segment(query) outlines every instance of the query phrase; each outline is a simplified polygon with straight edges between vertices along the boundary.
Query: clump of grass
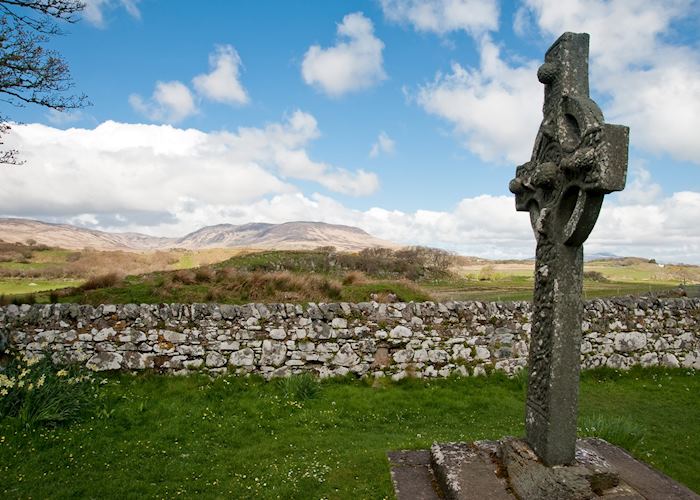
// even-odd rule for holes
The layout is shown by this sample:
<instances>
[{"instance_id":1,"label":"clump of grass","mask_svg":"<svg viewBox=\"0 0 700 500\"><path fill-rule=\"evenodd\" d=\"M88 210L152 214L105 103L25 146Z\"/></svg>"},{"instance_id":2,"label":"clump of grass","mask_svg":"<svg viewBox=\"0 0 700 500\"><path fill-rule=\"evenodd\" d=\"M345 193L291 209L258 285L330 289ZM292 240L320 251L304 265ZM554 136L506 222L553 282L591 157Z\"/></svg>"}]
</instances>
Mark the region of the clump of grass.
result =
<instances>
[{"instance_id":1,"label":"clump of grass","mask_svg":"<svg viewBox=\"0 0 700 500\"><path fill-rule=\"evenodd\" d=\"M526 367L517 371L511 378L513 385L520 390L524 392L527 390L528 380L529 373Z\"/></svg>"},{"instance_id":2,"label":"clump of grass","mask_svg":"<svg viewBox=\"0 0 700 500\"><path fill-rule=\"evenodd\" d=\"M108 273L92 277L80 286L79 289L83 291L92 290L102 288L108 288L113 286L117 284L120 280L119 275L115 272Z\"/></svg>"},{"instance_id":3,"label":"clump of grass","mask_svg":"<svg viewBox=\"0 0 700 500\"><path fill-rule=\"evenodd\" d=\"M52 360L50 355L29 358L13 354L0 375L0 421L7 419L14 419L24 428L53 427L77 420L85 410L94 404L97 388L93 375L84 368L76 365L63 367L57 366Z\"/></svg>"},{"instance_id":4,"label":"clump of grass","mask_svg":"<svg viewBox=\"0 0 700 500\"><path fill-rule=\"evenodd\" d=\"M196 279L194 271L189 270L181 270L175 272L171 274L172 281L175 282L188 285L196 283Z\"/></svg>"},{"instance_id":5,"label":"clump of grass","mask_svg":"<svg viewBox=\"0 0 700 500\"><path fill-rule=\"evenodd\" d=\"M317 378L307 372L282 379L279 382L283 394L286 399L292 401L301 402L317 398L321 392L321 386Z\"/></svg>"},{"instance_id":6,"label":"clump of grass","mask_svg":"<svg viewBox=\"0 0 700 500\"><path fill-rule=\"evenodd\" d=\"M197 283L209 283L214 279L214 274L209 267L199 267L194 270L194 277Z\"/></svg>"},{"instance_id":7,"label":"clump of grass","mask_svg":"<svg viewBox=\"0 0 700 500\"><path fill-rule=\"evenodd\" d=\"M342 281L342 285L349 285L357 283L366 281L366 278L363 272L357 271L351 271L346 274Z\"/></svg>"},{"instance_id":8,"label":"clump of grass","mask_svg":"<svg viewBox=\"0 0 700 500\"><path fill-rule=\"evenodd\" d=\"M583 436L598 437L627 450L634 450L642 441L644 437L643 429L639 425L632 421L623 417L615 417L600 415L596 415L589 417L582 417L579 429L579 434Z\"/></svg>"}]
</instances>

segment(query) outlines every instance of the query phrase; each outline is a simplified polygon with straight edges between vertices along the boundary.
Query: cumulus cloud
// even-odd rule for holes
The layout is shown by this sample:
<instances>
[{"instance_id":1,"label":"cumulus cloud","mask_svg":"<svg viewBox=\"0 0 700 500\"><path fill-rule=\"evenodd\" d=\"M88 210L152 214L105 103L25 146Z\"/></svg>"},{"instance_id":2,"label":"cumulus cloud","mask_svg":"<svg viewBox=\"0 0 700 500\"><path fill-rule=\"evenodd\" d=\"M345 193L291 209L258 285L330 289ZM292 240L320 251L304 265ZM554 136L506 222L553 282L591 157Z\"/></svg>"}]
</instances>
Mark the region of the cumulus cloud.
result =
<instances>
[{"instance_id":1,"label":"cumulus cloud","mask_svg":"<svg viewBox=\"0 0 700 500\"><path fill-rule=\"evenodd\" d=\"M193 79L193 86L199 94L213 101L231 104L246 104L249 100L248 94L240 82L240 75L241 59L235 48L230 45L216 46L214 53L210 54L209 61L211 72L206 74L200 74Z\"/></svg>"},{"instance_id":2,"label":"cumulus cloud","mask_svg":"<svg viewBox=\"0 0 700 500\"><path fill-rule=\"evenodd\" d=\"M191 205L233 206L244 205L266 196L299 191L292 181L298 179L312 181L333 191L354 195L368 194L378 187L377 175L360 170L350 171L310 159L304 149L319 133L316 121L311 115L298 111L284 121L261 128L241 128L234 132L205 133L194 129L180 129L167 125L148 125L105 122L93 129L74 128L62 130L38 124L16 125L7 137L7 146L21 150L27 165L7 170L0 186L0 213L17 215L48 214L64 217L74 217L86 214L98 214L100 219L135 214L157 226L156 219L175 219Z\"/></svg>"},{"instance_id":3,"label":"cumulus cloud","mask_svg":"<svg viewBox=\"0 0 700 500\"><path fill-rule=\"evenodd\" d=\"M191 92L188 87L178 81L163 82L159 81L155 84L155 89L150 100L143 99L139 94L131 94L129 97L129 102L133 109L153 121L160 121L168 123L177 123L198 112Z\"/></svg>"},{"instance_id":4,"label":"cumulus cloud","mask_svg":"<svg viewBox=\"0 0 700 500\"><path fill-rule=\"evenodd\" d=\"M377 157L381 153L385 153L390 154L394 153L395 149L395 141L390 138L386 132L381 131L377 138L377 140L372 146L370 151L369 156L373 158Z\"/></svg>"},{"instance_id":5,"label":"cumulus cloud","mask_svg":"<svg viewBox=\"0 0 700 500\"><path fill-rule=\"evenodd\" d=\"M608 120L632 126L631 142L647 151L668 153L676 159L700 163L700 143L697 139L697 131L700 127L700 54L694 46L673 44L673 23L697 14L697 3L687 0L641 0L634 2L617 2L606 0L527 0L525 8L529 14L521 19L530 19L541 32L549 38L557 36L563 31L583 31L591 34L591 80L593 88L610 99L604 107Z\"/></svg>"},{"instance_id":6,"label":"cumulus cloud","mask_svg":"<svg viewBox=\"0 0 700 500\"><path fill-rule=\"evenodd\" d=\"M121 7L125 9L129 15L136 19L141 19L141 13L138 7L139 0L83 0L85 4L83 12L83 17L90 23L98 27L105 27L105 21L104 16L106 10L110 10Z\"/></svg>"},{"instance_id":7,"label":"cumulus cloud","mask_svg":"<svg viewBox=\"0 0 700 500\"><path fill-rule=\"evenodd\" d=\"M498 3L494 0L381 0L381 5L384 15L388 20L399 23L412 25L417 31L426 32L432 32L442 35L452 31L463 30L473 35L497 29L499 12Z\"/></svg>"},{"instance_id":8,"label":"cumulus cloud","mask_svg":"<svg viewBox=\"0 0 700 500\"><path fill-rule=\"evenodd\" d=\"M418 103L427 111L449 121L467 149L478 155L483 161L494 162L523 163L529 159L535 134L541 119L541 107L543 99L542 87L535 77L538 65L534 60L526 64L512 65L503 60L498 46L486 35L480 40L480 68L464 67L454 62L449 74L438 73L433 82L420 88L417 97Z\"/></svg>"},{"instance_id":9,"label":"cumulus cloud","mask_svg":"<svg viewBox=\"0 0 700 500\"><path fill-rule=\"evenodd\" d=\"M527 213L515 212L513 196L481 195L460 200L451 210L418 210L407 212L379 206L363 209L351 208L328 195L303 193L294 183L295 178L314 181L330 190L355 194L368 192L377 187L376 175L360 171L352 172L310 159L305 149L319 133L316 121L309 113L297 112L280 122L261 127L240 128L234 132L207 133L193 129L180 129L167 125L147 125L106 122L93 129L59 129L37 124L14 126L7 138L8 146L21 150L27 164L6 170L0 188L0 214L70 222L99 229L143 232L163 236L182 235L203 226L220 223L283 222L294 220L312 220L359 226L374 235L400 243L436 246L466 254L497 258L522 258L534 256L535 243ZM633 169L631 186L638 194L625 198L618 194L607 198L598 222L586 245L586 251L653 257L663 261L700 263L700 193L687 191L663 197L641 165Z\"/></svg>"},{"instance_id":10,"label":"cumulus cloud","mask_svg":"<svg viewBox=\"0 0 700 500\"><path fill-rule=\"evenodd\" d=\"M644 166L644 161L633 161L628 171L628 181L624 190L618 194L618 199L622 205L645 205L653 203L660 197L662 190L660 185L652 181L651 173ZM631 183L629 180L631 176Z\"/></svg>"},{"instance_id":11,"label":"cumulus cloud","mask_svg":"<svg viewBox=\"0 0 700 500\"><path fill-rule=\"evenodd\" d=\"M302 75L305 82L320 89L328 95L336 97L347 93L372 87L386 78L383 66L382 52L385 44L374 35L373 23L359 11L345 16L337 28L338 42L333 46L326 48L314 45L307 50L302 63Z\"/></svg>"}]
</instances>

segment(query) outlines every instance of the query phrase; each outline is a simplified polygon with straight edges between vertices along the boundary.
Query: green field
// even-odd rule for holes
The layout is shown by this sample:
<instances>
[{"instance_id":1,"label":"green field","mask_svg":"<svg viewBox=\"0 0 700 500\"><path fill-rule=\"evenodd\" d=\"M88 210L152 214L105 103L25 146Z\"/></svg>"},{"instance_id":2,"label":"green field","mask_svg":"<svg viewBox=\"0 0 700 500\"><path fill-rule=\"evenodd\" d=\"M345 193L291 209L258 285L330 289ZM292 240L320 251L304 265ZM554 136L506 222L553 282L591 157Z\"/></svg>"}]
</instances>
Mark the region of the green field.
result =
<instances>
[{"instance_id":1,"label":"green field","mask_svg":"<svg viewBox=\"0 0 700 500\"><path fill-rule=\"evenodd\" d=\"M500 375L476 378L436 380L372 381L344 379L318 382L296 378L278 382L232 376L213 379L203 376L117 375L108 376L95 412L73 426L30 430L19 427L13 419L0 419L0 491L5 498L275 498L391 499L393 495L386 455L388 450L428 448L435 441L465 441L523 434L524 379L507 379ZM581 383L580 432L597 435L627 447L637 456L700 493L700 446L700 378L683 370L635 369L625 374L609 371L584 372Z\"/></svg>"},{"instance_id":2,"label":"green field","mask_svg":"<svg viewBox=\"0 0 700 500\"><path fill-rule=\"evenodd\" d=\"M23 245L0 244L0 294L5 302L48 301L91 303L217 302L238 304L250 302L330 302L456 300L504 301L511 300L531 300L533 285L533 261L489 261L481 259L455 257L435 249L369 250L354 254L325 249L306 251L246 251L235 249L181 250L147 253L103 252L89 250L77 252L58 249L27 247ZM585 263L584 297L588 299L612 296L650 294L677 296L679 284L700 283L700 266L661 265L645 259L625 258ZM57 297L44 291L65 288Z\"/></svg>"},{"instance_id":3,"label":"green field","mask_svg":"<svg viewBox=\"0 0 700 500\"><path fill-rule=\"evenodd\" d=\"M29 294L71 287L76 287L81 285L84 280L74 279L55 279L51 280L37 279L6 278L0 280L0 295L12 295Z\"/></svg>"}]
</instances>

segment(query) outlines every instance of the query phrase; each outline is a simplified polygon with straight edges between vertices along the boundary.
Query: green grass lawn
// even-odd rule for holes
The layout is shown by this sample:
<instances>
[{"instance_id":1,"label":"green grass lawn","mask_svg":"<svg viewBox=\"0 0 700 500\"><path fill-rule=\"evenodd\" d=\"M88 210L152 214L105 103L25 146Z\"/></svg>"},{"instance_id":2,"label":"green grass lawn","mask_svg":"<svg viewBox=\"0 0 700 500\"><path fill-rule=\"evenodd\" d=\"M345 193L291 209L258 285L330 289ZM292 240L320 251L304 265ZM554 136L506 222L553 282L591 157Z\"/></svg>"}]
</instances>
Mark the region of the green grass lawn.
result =
<instances>
[{"instance_id":1,"label":"green grass lawn","mask_svg":"<svg viewBox=\"0 0 700 500\"><path fill-rule=\"evenodd\" d=\"M0 295L9 295L26 294L47 291L69 287L79 286L84 280L70 279L53 279L49 280L45 279L19 278L2 278L0 281Z\"/></svg>"},{"instance_id":2,"label":"green grass lawn","mask_svg":"<svg viewBox=\"0 0 700 500\"><path fill-rule=\"evenodd\" d=\"M501 275L488 280L454 280L424 284L423 288L438 301L455 300L503 301L520 300L532 300L534 281L531 276L515 275ZM583 293L585 299L616 296L642 294L651 292L660 293L675 288L678 284L659 283L653 282L632 282L616 281L604 282L589 280L584 280Z\"/></svg>"},{"instance_id":3,"label":"green grass lawn","mask_svg":"<svg viewBox=\"0 0 700 500\"><path fill-rule=\"evenodd\" d=\"M179 377L123 374L108 377L96 416L69 427L31 431L18 428L10 419L0 420L0 491L5 498L193 498L393 498L386 455L387 450L429 447L433 441L461 441L523 434L524 391L521 379L508 380L501 376L431 381L408 380L397 383L374 383L347 379L323 382L318 393L304 399L292 383L271 382L230 376L211 380L204 376ZM635 369L626 374L601 370L584 374L581 385L581 423L597 418L599 432L609 439L625 441L625 433L636 435L631 452L700 493L700 377L682 370ZM606 432L606 422L624 422L623 431Z\"/></svg>"}]
</instances>

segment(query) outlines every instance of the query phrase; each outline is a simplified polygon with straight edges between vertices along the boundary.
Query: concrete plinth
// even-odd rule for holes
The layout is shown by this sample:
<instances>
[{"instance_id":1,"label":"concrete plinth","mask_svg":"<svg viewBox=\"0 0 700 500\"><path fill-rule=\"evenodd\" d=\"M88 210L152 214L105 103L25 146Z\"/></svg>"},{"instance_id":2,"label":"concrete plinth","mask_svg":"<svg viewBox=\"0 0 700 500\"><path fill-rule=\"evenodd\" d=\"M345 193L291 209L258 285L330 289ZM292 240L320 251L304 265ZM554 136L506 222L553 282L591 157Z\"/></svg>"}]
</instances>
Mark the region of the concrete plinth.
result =
<instances>
[{"instance_id":1,"label":"concrete plinth","mask_svg":"<svg viewBox=\"0 0 700 500\"><path fill-rule=\"evenodd\" d=\"M622 449L597 438L580 439L576 444L576 457L571 465L546 467L524 440L513 438L505 438L499 441L479 441L471 443L456 443L434 444L430 450L389 452L389 457L397 500L411 499L488 500L581 500L587 499L626 500L700 500L700 496L662 473L637 460Z\"/></svg>"}]
</instances>

